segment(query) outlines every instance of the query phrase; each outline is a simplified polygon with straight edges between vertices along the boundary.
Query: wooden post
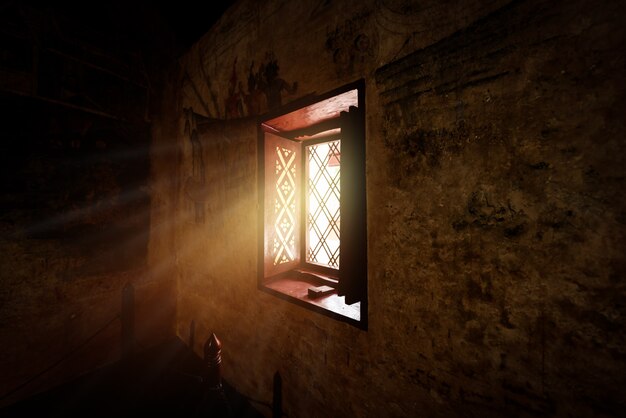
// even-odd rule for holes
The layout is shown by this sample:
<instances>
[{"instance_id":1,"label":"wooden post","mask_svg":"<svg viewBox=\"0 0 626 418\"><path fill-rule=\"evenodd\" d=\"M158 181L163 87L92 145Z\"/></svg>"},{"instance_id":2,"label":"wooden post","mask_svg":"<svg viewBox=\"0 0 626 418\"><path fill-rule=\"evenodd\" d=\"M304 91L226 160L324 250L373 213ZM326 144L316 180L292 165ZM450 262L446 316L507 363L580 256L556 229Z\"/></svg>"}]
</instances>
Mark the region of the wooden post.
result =
<instances>
[{"instance_id":1,"label":"wooden post","mask_svg":"<svg viewBox=\"0 0 626 418\"><path fill-rule=\"evenodd\" d=\"M204 344L204 362L206 366L205 393L204 397L206 410L209 412L209 416L224 417L233 417L232 411L221 381L221 365L222 361L221 354L221 343L213 332Z\"/></svg>"},{"instance_id":2,"label":"wooden post","mask_svg":"<svg viewBox=\"0 0 626 418\"><path fill-rule=\"evenodd\" d=\"M221 343L217 338L213 332L204 344L204 361L207 368L207 384L210 389L219 389L222 387L221 378Z\"/></svg>"}]
</instances>

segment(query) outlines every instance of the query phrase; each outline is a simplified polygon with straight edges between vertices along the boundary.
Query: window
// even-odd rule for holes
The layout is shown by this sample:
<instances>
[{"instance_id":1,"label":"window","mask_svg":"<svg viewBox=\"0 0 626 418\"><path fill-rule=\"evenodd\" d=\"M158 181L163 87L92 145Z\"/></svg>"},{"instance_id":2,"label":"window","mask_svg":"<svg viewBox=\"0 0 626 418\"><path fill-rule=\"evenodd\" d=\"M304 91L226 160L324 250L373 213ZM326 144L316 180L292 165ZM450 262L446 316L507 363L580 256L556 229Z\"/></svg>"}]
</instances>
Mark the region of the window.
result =
<instances>
[{"instance_id":1,"label":"window","mask_svg":"<svg viewBox=\"0 0 626 418\"><path fill-rule=\"evenodd\" d=\"M321 313L366 328L367 320L367 263L366 230L364 108L364 82L358 82L291 107L262 120L259 126L259 193L261 217L259 253L259 289Z\"/></svg>"}]
</instances>

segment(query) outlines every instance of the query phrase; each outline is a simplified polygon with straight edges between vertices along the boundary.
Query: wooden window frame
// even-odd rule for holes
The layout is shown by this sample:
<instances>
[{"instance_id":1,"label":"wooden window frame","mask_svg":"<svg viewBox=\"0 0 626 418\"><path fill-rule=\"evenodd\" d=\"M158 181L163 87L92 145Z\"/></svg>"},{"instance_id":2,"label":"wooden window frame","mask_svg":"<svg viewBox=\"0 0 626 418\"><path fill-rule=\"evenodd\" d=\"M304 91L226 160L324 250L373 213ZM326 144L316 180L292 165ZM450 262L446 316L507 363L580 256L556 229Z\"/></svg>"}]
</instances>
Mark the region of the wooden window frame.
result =
<instances>
[{"instance_id":1,"label":"wooden window frame","mask_svg":"<svg viewBox=\"0 0 626 418\"><path fill-rule=\"evenodd\" d=\"M306 308L366 330L368 325L366 201L365 166L365 82L360 80L318 96L310 96L291 103L276 111L266 115L258 121L258 175L259 220L258 289ZM341 139L340 212L340 261L338 270L306 262L306 209L304 193L308 176L305 172L306 146ZM265 169L270 160L266 154L266 139L275 136L299 144L300 150L296 158L300 165L300 180L296 192L301 219L298 234L298 257L287 268L279 269L274 275L268 265L268 240L266 233L271 226L267 224L265 190L277 186L267 180ZM302 296L301 283L321 286L327 285L335 289L327 297L311 298ZM308 121L296 120L299 113L319 105L326 105L324 116ZM356 89L356 107L352 103L338 104L332 101L352 93ZM289 122L278 128L283 121L288 121L293 118L295 129L287 129ZM358 318L354 314L354 307L358 307Z\"/></svg>"}]
</instances>

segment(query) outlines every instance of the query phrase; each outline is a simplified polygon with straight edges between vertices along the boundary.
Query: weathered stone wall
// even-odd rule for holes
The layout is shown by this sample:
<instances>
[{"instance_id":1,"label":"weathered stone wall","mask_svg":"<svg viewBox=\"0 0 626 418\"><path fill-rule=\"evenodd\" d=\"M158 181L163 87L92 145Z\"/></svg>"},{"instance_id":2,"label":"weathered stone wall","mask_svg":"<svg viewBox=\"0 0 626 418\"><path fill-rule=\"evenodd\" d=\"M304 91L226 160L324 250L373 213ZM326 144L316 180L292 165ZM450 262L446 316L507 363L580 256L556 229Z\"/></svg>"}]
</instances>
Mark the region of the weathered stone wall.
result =
<instances>
[{"instance_id":1,"label":"weathered stone wall","mask_svg":"<svg viewBox=\"0 0 626 418\"><path fill-rule=\"evenodd\" d=\"M285 410L291 416L442 416L615 416L623 413L626 396L624 318L624 157L624 9L617 0L596 4L582 1L456 2L373 1L369 2L239 1L181 61L177 135L178 193L175 200L176 238L174 249L178 270L178 335L187 340L193 320L196 352L211 331L224 341L224 377L246 395L269 402L274 371L282 373ZM255 116L277 106L277 90L282 103L313 93L322 93L362 77L366 79L367 147L369 331L361 331L256 290L258 237ZM198 120L190 109L215 120Z\"/></svg>"}]
</instances>

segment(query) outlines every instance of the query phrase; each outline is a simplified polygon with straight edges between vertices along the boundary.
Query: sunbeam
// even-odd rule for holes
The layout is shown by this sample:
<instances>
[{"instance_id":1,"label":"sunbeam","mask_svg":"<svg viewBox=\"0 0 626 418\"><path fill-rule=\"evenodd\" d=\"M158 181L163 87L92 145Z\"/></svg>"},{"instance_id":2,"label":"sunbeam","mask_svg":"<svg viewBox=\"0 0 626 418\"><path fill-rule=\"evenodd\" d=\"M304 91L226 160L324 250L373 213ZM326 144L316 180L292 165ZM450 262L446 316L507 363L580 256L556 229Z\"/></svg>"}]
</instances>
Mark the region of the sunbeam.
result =
<instances>
[{"instance_id":1,"label":"sunbeam","mask_svg":"<svg viewBox=\"0 0 626 418\"><path fill-rule=\"evenodd\" d=\"M136 1L55 2L0 0L0 407L0 416L136 417L143 416L261 418L374 417L622 417L626 398L626 331L624 150L626 10L623 0L456 0L367 0L352 2L321 0L237 0L164 2Z\"/></svg>"}]
</instances>

